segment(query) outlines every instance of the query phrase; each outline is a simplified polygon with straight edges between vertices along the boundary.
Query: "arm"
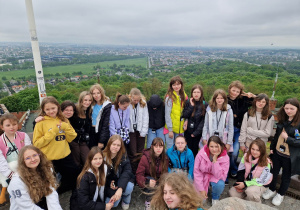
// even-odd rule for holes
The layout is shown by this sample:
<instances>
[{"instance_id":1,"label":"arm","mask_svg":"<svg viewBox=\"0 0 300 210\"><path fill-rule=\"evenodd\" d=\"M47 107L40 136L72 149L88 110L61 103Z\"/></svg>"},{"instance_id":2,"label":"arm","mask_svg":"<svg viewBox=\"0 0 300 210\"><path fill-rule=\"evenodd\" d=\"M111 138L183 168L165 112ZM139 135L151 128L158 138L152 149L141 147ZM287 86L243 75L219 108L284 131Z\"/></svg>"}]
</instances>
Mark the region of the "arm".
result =
<instances>
[{"instance_id":1,"label":"arm","mask_svg":"<svg viewBox=\"0 0 300 210\"><path fill-rule=\"evenodd\" d=\"M283 126L281 124L277 124L276 132L274 138L271 143L270 146L270 150L276 151L274 150L276 150L276 146L278 141L278 139L283 129Z\"/></svg>"},{"instance_id":2,"label":"arm","mask_svg":"<svg viewBox=\"0 0 300 210\"><path fill-rule=\"evenodd\" d=\"M240 144L240 146L245 146L246 139L247 133L248 116L248 115L247 111L244 115L241 128L240 131L240 133L239 140L238 140Z\"/></svg>"},{"instance_id":3,"label":"arm","mask_svg":"<svg viewBox=\"0 0 300 210\"><path fill-rule=\"evenodd\" d=\"M130 111L129 106L126 111L126 113L124 125L126 127L129 129L130 129L130 119L129 121L130 117Z\"/></svg>"},{"instance_id":4,"label":"arm","mask_svg":"<svg viewBox=\"0 0 300 210\"><path fill-rule=\"evenodd\" d=\"M46 196L46 200L48 209L62 210L62 208L59 201L59 198L58 194L54 188L52 188L52 193L50 195Z\"/></svg>"},{"instance_id":5,"label":"arm","mask_svg":"<svg viewBox=\"0 0 300 210\"><path fill-rule=\"evenodd\" d=\"M290 146L296 147L300 147L300 140L296 140L293 135L293 137L291 137L288 132L288 137L286 141L286 143ZM299 125L297 129L299 130Z\"/></svg>"},{"instance_id":6,"label":"arm","mask_svg":"<svg viewBox=\"0 0 300 210\"><path fill-rule=\"evenodd\" d=\"M201 120L197 127L193 133L193 134L195 137L200 135L203 131L204 124L205 118L205 116L201 116Z\"/></svg>"},{"instance_id":7,"label":"arm","mask_svg":"<svg viewBox=\"0 0 300 210\"><path fill-rule=\"evenodd\" d=\"M0 150L0 172L1 174L9 179L11 179L13 174L15 173L8 167L8 165L7 161L2 152L2 150Z\"/></svg>"},{"instance_id":8,"label":"arm","mask_svg":"<svg viewBox=\"0 0 300 210\"><path fill-rule=\"evenodd\" d=\"M169 99L169 97L166 97L165 110L165 119L167 127L169 131L169 132L173 131L172 126L173 128L172 123L171 116L170 116L172 108L172 101L173 100Z\"/></svg>"},{"instance_id":9,"label":"arm","mask_svg":"<svg viewBox=\"0 0 300 210\"><path fill-rule=\"evenodd\" d=\"M272 116L269 120L267 119L268 121L266 125L264 130L257 130L249 127L249 129L247 129L247 132L251 135L262 138L266 138L270 137L273 129L274 123L274 116Z\"/></svg>"},{"instance_id":10,"label":"arm","mask_svg":"<svg viewBox=\"0 0 300 210\"><path fill-rule=\"evenodd\" d=\"M147 103L143 109L142 124L142 128L140 134L143 137L145 137L148 132L149 124L149 115L147 105Z\"/></svg>"},{"instance_id":11,"label":"arm","mask_svg":"<svg viewBox=\"0 0 300 210\"><path fill-rule=\"evenodd\" d=\"M36 124L33 135L33 145L39 149L48 145L51 141L55 139L55 137L59 132L59 130L57 126L55 126L47 131L43 132L42 130L42 126L44 125L40 124L46 122L44 121Z\"/></svg>"},{"instance_id":12,"label":"arm","mask_svg":"<svg viewBox=\"0 0 300 210\"><path fill-rule=\"evenodd\" d=\"M203 177L204 175L200 169L201 162L202 158L199 153L198 153L195 160L194 169L194 185L198 192L199 191L205 191L203 184Z\"/></svg>"},{"instance_id":13,"label":"arm","mask_svg":"<svg viewBox=\"0 0 300 210\"><path fill-rule=\"evenodd\" d=\"M227 176L229 168L229 158L228 156L224 156L222 157L227 159L226 161L221 163L218 157L218 162L217 160L214 164L214 162L212 162L212 170L211 172L213 176L219 179L223 179L225 180Z\"/></svg>"},{"instance_id":14,"label":"arm","mask_svg":"<svg viewBox=\"0 0 300 210\"><path fill-rule=\"evenodd\" d=\"M65 132L66 140L66 141L70 143L71 142L76 138L77 134L74 129L68 121L68 123L64 122L62 122L61 125L61 129Z\"/></svg>"},{"instance_id":15,"label":"arm","mask_svg":"<svg viewBox=\"0 0 300 210\"><path fill-rule=\"evenodd\" d=\"M194 156L191 150L189 148L187 152L188 158L188 164L189 170L188 172L192 179L193 179L194 164Z\"/></svg>"},{"instance_id":16,"label":"arm","mask_svg":"<svg viewBox=\"0 0 300 210\"><path fill-rule=\"evenodd\" d=\"M245 183L247 187L255 185L256 186L261 186L269 184L272 180L272 176L271 169L270 171L271 166L269 163L268 166L265 167L262 173L259 178L254 178L250 181L245 181Z\"/></svg>"},{"instance_id":17,"label":"arm","mask_svg":"<svg viewBox=\"0 0 300 210\"><path fill-rule=\"evenodd\" d=\"M244 160L244 156L243 156L238 167L237 177L237 181L235 182L244 182L245 178L245 167Z\"/></svg>"},{"instance_id":18,"label":"arm","mask_svg":"<svg viewBox=\"0 0 300 210\"><path fill-rule=\"evenodd\" d=\"M208 139L207 138L208 128L209 124L208 126L209 123L208 114L206 111L205 120L204 118L204 123L202 135L202 139L207 141Z\"/></svg>"},{"instance_id":19,"label":"arm","mask_svg":"<svg viewBox=\"0 0 300 210\"><path fill-rule=\"evenodd\" d=\"M148 166L144 163L148 162L147 157L144 155L143 155L139 163L136 173L136 180L138 184L141 188L145 188L146 176L145 178L146 168L150 166L148 164Z\"/></svg>"},{"instance_id":20,"label":"arm","mask_svg":"<svg viewBox=\"0 0 300 210\"><path fill-rule=\"evenodd\" d=\"M234 128L233 119L233 113L232 109L229 109L229 114L228 118L229 116L228 127L229 125L228 130L228 136L226 144L232 145L233 143Z\"/></svg>"},{"instance_id":21,"label":"arm","mask_svg":"<svg viewBox=\"0 0 300 210\"><path fill-rule=\"evenodd\" d=\"M182 113L182 118L188 119L191 115L193 111L194 107L194 106L191 105L189 100L187 100L185 104L185 106Z\"/></svg>"},{"instance_id":22,"label":"arm","mask_svg":"<svg viewBox=\"0 0 300 210\"><path fill-rule=\"evenodd\" d=\"M115 109L114 111L112 107L111 111L109 123L110 136L114 135L115 133L116 135L116 126L114 120L113 112L115 112Z\"/></svg>"},{"instance_id":23,"label":"arm","mask_svg":"<svg viewBox=\"0 0 300 210\"><path fill-rule=\"evenodd\" d=\"M111 104L108 104L107 107L104 108L102 115L103 123L101 129L99 126L99 132L98 143L103 143L103 144L107 142L110 136L110 120L111 108ZM100 122L99 125L100 127ZM100 120L101 122L101 119Z\"/></svg>"}]
</instances>

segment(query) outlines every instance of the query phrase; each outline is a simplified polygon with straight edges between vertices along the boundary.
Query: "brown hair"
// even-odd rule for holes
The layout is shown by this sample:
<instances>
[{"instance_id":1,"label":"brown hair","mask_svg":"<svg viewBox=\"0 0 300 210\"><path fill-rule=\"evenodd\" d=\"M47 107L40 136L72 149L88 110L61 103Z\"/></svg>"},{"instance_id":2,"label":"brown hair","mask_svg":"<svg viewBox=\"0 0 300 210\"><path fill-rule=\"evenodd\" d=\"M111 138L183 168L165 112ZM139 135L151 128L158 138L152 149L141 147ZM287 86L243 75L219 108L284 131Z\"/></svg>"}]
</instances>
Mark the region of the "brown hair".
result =
<instances>
[{"instance_id":1,"label":"brown hair","mask_svg":"<svg viewBox=\"0 0 300 210\"><path fill-rule=\"evenodd\" d=\"M268 159L267 155L265 142L260 139L261 138L257 138L253 141L252 141L249 147L249 149L246 154L246 158L245 161L248 162L249 162L249 157L251 154L251 149L254 144L258 146L260 152L260 156L258 162L257 161L258 166L259 166L263 167L268 165Z\"/></svg>"},{"instance_id":2,"label":"brown hair","mask_svg":"<svg viewBox=\"0 0 300 210\"><path fill-rule=\"evenodd\" d=\"M160 181L153 195L151 202L151 208L155 210L167 210L169 209L164 200L164 188L166 184L172 188L172 189L181 200L181 201L176 208L177 209L192 210L196 210L200 207L203 208L202 199L203 201L203 199L199 192L197 192L194 186L191 181L191 179L190 181L184 172L177 171L179 172L177 172L165 173L160 179Z\"/></svg>"},{"instance_id":3,"label":"brown hair","mask_svg":"<svg viewBox=\"0 0 300 210\"><path fill-rule=\"evenodd\" d=\"M129 96L130 100L131 100L133 96L139 96L140 98L140 99L139 103L142 108L144 108L146 105L146 100L144 96L139 89L135 88L132 88L129 94Z\"/></svg>"},{"instance_id":4,"label":"brown hair","mask_svg":"<svg viewBox=\"0 0 300 210\"><path fill-rule=\"evenodd\" d=\"M90 168L93 172L96 178L97 186L104 186L106 178L105 179L104 162L104 158L102 150L97 146L93 146L95 147L92 147L87 156L87 158L84 166L82 170L77 179L77 188L80 188L80 183L84 174L88 172L88 171ZM97 154L100 153L103 159L103 161L99 168L99 173L95 170L91 163L95 155Z\"/></svg>"},{"instance_id":5,"label":"brown hair","mask_svg":"<svg viewBox=\"0 0 300 210\"><path fill-rule=\"evenodd\" d=\"M193 92L195 89L199 89L201 93L200 99L199 99L201 111L202 111L201 114L201 116L204 116L206 111L204 103L205 103L204 99L203 88L201 85L197 84L196 84L192 87L191 92L191 97L194 103L194 108L191 116L193 117L195 113L196 109L196 102L193 97Z\"/></svg>"},{"instance_id":6,"label":"brown hair","mask_svg":"<svg viewBox=\"0 0 300 210\"><path fill-rule=\"evenodd\" d=\"M118 171L118 167L121 162L123 156L126 156L126 151L124 143L120 135L116 134L117 135L112 135L109 139L107 145L104 150L103 153L103 154L106 159L107 160L105 160L108 165L112 165L112 161L110 148L113 142L119 140L121 144L121 147L115 158L116 161L114 167L116 173Z\"/></svg>"},{"instance_id":7,"label":"brown hair","mask_svg":"<svg viewBox=\"0 0 300 210\"><path fill-rule=\"evenodd\" d=\"M60 105L56 99L52 96L49 96L45 98L42 101L42 102L40 106L40 110L41 108L39 116L46 116L46 113L44 112L44 108L46 104L50 103L55 104L58 108L57 115L56 115L60 120L64 122L68 122L68 121L64 116L62 113Z\"/></svg>"},{"instance_id":8,"label":"brown hair","mask_svg":"<svg viewBox=\"0 0 300 210\"><path fill-rule=\"evenodd\" d=\"M18 118L14 115L10 113L6 113L0 117L0 125L3 126L3 122L8 119L9 120L11 121L9 122L17 122L18 124Z\"/></svg>"},{"instance_id":9,"label":"brown hair","mask_svg":"<svg viewBox=\"0 0 300 210\"><path fill-rule=\"evenodd\" d=\"M76 106L78 114L79 117L82 118L86 118L86 115L83 108L83 105L82 105L84 97L88 95L90 96L92 101L93 101L93 98L90 92L86 91L84 91L80 93L77 105ZM90 110L91 112L91 109Z\"/></svg>"},{"instance_id":10,"label":"brown hair","mask_svg":"<svg viewBox=\"0 0 300 210\"><path fill-rule=\"evenodd\" d=\"M297 111L294 117L293 118L291 126L297 126L300 122L300 104L298 100L299 99L294 98L290 98L285 101L283 106L280 109L277 114L278 120L279 123L282 124L287 121L288 121L289 118L284 109L284 108L286 104L290 104L296 107L297 109Z\"/></svg>"},{"instance_id":11,"label":"brown hair","mask_svg":"<svg viewBox=\"0 0 300 210\"><path fill-rule=\"evenodd\" d=\"M181 84L181 88L179 92L179 96L181 100L181 106L184 106L185 104L185 95L183 81L180 76L175 76L171 78L169 83L169 87L167 92L165 96L165 98L169 97L168 100L170 100L170 99L174 101L174 102L176 101L176 97L173 92L174 91L172 87L173 84L177 83L177 82Z\"/></svg>"},{"instance_id":12,"label":"brown hair","mask_svg":"<svg viewBox=\"0 0 300 210\"><path fill-rule=\"evenodd\" d=\"M210 101L209 100L209 105L212 112L216 112L218 108L217 106L216 99L217 98L219 94L224 98L224 102L221 109L219 110L223 111L227 111L227 105L228 101L225 91L221 89L216 89L218 90L215 90L213 95Z\"/></svg>"},{"instance_id":13,"label":"brown hair","mask_svg":"<svg viewBox=\"0 0 300 210\"><path fill-rule=\"evenodd\" d=\"M249 116L254 117L256 113L256 102L265 99L266 103L266 104L261 113L263 121L264 120L266 120L271 113L269 106L269 98L266 94L262 93L260 94L258 94L257 97L255 97L252 103L252 105L248 112Z\"/></svg>"},{"instance_id":14,"label":"brown hair","mask_svg":"<svg viewBox=\"0 0 300 210\"><path fill-rule=\"evenodd\" d=\"M49 161L41 150L31 145L27 145L22 148L19 153L18 160L18 172L22 180L28 188L28 192L32 201L35 203L40 202L41 198L47 196L51 194L53 190L51 188L57 189L58 185L55 177L53 174L53 166L51 161ZM35 171L31 169L26 166L24 158L24 153L28 150L32 150L39 154L40 162Z\"/></svg>"},{"instance_id":15,"label":"brown hair","mask_svg":"<svg viewBox=\"0 0 300 210\"><path fill-rule=\"evenodd\" d=\"M232 87L236 87L236 88L240 89L240 93L238 97L242 97L241 94L244 93L244 85L239 81L238 80L231 82L231 83L228 87L228 94L230 97L230 91Z\"/></svg>"},{"instance_id":16,"label":"brown hair","mask_svg":"<svg viewBox=\"0 0 300 210\"><path fill-rule=\"evenodd\" d=\"M207 144L208 149L211 142L213 142L220 145L221 147L221 153L219 154L223 154L222 153L226 147L224 143L222 141L218 136L211 136L208 141Z\"/></svg>"},{"instance_id":17,"label":"brown hair","mask_svg":"<svg viewBox=\"0 0 300 210\"><path fill-rule=\"evenodd\" d=\"M151 161L150 168L150 173L151 177L152 177L156 180L158 179L157 175L156 166L156 160L160 157L156 157L153 147L157 145L162 146L163 146L163 150L160 156L161 160L161 163L159 167L162 169L161 172L161 174L168 172L168 167L166 163L167 159L167 155L166 154L164 142L160 137L157 137L153 139L151 146L148 150L150 150L150 157Z\"/></svg>"},{"instance_id":18,"label":"brown hair","mask_svg":"<svg viewBox=\"0 0 300 210\"><path fill-rule=\"evenodd\" d=\"M98 84L95 84L91 86L90 90L90 94L93 95L93 91L96 89L99 90L99 91L101 95L100 104L103 104L105 100L109 100L109 99L105 94L105 92L102 86ZM93 106L97 103L92 96L92 106Z\"/></svg>"},{"instance_id":19,"label":"brown hair","mask_svg":"<svg viewBox=\"0 0 300 210\"><path fill-rule=\"evenodd\" d=\"M119 103L123 105L123 104L130 103L130 100L128 96L127 95L123 95L118 92L116 95L116 98L114 102L114 106L115 110L118 110L119 106Z\"/></svg>"},{"instance_id":20,"label":"brown hair","mask_svg":"<svg viewBox=\"0 0 300 210\"><path fill-rule=\"evenodd\" d=\"M67 107L71 106L72 107L74 112L73 116L77 116L77 112L75 104L71 101L69 100L65 100L67 101L62 102L60 106L61 106L62 113Z\"/></svg>"}]
</instances>

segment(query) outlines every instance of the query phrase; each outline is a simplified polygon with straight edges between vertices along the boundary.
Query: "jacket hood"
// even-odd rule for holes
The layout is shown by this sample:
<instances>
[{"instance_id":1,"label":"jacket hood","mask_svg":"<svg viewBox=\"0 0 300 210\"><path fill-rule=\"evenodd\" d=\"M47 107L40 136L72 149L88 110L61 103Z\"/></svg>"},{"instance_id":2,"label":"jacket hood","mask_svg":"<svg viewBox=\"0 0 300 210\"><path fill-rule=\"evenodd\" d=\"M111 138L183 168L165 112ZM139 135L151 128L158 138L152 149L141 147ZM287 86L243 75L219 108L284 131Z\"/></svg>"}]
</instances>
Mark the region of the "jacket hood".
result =
<instances>
[{"instance_id":1,"label":"jacket hood","mask_svg":"<svg viewBox=\"0 0 300 210\"><path fill-rule=\"evenodd\" d=\"M152 108L157 108L163 105L163 101L162 100L158 95L155 94L151 96L149 101L148 102L148 106Z\"/></svg>"},{"instance_id":2,"label":"jacket hood","mask_svg":"<svg viewBox=\"0 0 300 210\"><path fill-rule=\"evenodd\" d=\"M208 157L209 157L210 153L209 149L206 144L204 147L204 150ZM218 158L223 157L221 156L226 156L227 154L227 153L226 149L224 149L221 154L220 154Z\"/></svg>"}]
</instances>

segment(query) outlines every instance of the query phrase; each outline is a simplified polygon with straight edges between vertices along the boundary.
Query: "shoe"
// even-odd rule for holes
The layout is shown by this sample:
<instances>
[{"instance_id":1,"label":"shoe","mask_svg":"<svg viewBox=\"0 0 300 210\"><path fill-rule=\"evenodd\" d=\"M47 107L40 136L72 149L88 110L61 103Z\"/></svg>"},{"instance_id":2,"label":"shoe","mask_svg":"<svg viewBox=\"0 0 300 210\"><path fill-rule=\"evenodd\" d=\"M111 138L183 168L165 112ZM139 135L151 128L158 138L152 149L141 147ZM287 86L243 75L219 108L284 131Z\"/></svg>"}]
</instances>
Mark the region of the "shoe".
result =
<instances>
[{"instance_id":1,"label":"shoe","mask_svg":"<svg viewBox=\"0 0 300 210\"><path fill-rule=\"evenodd\" d=\"M226 187L229 183L228 179L226 179L225 184Z\"/></svg>"},{"instance_id":2,"label":"shoe","mask_svg":"<svg viewBox=\"0 0 300 210\"><path fill-rule=\"evenodd\" d=\"M267 189L262 195L262 197L266 200L270 199L270 198L275 196L276 195L276 191L273 191L269 189Z\"/></svg>"},{"instance_id":3,"label":"shoe","mask_svg":"<svg viewBox=\"0 0 300 210\"><path fill-rule=\"evenodd\" d=\"M125 204L123 201L121 205L123 210L128 210L129 208L129 204Z\"/></svg>"},{"instance_id":4,"label":"shoe","mask_svg":"<svg viewBox=\"0 0 300 210\"><path fill-rule=\"evenodd\" d=\"M282 202L284 198L284 196L283 196L278 193L276 195L272 200L272 204L276 206L279 206Z\"/></svg>"},{"instance_id":5,"label":"shoe","mask_svg":"<svg viewBox=\"0 0 300 210\"><path fill-rule=\"evenodd\" d=\"M219 202L219 200L216 200L212 199L212 206L213 206Z\"/></svg>"},{"instance_id":6,"label":"shoe","mask_svg":"<svg viewBox=\"0 0 300 210\"><path fill-rule=\"evenodd\" d=\"M146 201L145 202L145 210L151 210L150 206L150 202Z\"/></svg>"}]
</instances>

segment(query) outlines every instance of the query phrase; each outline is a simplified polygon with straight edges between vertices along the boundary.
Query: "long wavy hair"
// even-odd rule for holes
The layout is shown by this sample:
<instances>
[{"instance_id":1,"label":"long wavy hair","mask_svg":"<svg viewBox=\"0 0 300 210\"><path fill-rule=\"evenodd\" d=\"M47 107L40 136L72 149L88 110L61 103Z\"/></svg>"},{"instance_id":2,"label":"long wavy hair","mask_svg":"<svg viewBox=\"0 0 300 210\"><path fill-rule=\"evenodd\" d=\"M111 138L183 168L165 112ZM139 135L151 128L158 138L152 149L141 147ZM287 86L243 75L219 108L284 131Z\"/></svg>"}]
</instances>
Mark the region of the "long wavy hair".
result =
<instances>
[{"instance_id":1,"label":"long wavy hair","mask_svg":"<svg viewBox=\"0 0 300 210\"><path fill-rule=\"evenodd\" d=\"M197 89L199 89L201 93L200 99L199 99L201 111L202 111L201 114L201 116L205 116L206 111L204 103L205 103L204 99L203 88L201 85L197 84L196 84L192 87L191 92L191 97L194 103L194 108L191 116L193 117L195 113L197 106L196 107L197 102L194 100L193 95L193 91Z\"/></svg>"},{"instance_id":2,"label":"long wavy hair","mask_svg":"<svg viewBox=\"0 0 300 210\"><path fill-rule=\"evenodd\" d=\"M109 100L109 98L105 95L105 91L101 85L97 84L93 85L92 85L90 89L90 94L93 95L93 91L96 89L99 90L99 91L101 95L100 104L103 104L105 100ZM94 106L97 103L93 97L92 98L92 104L90 105Z\"/></svg>"},{"instance_id":3,"label":"long wavy hair","mask_svg":"<svg viewBox=\"0 0 300 210\"><path fill-rule=\"evenodd\" d=\"M107 145L104 150L103 153L105 160L108 165L113 165L112 162L112 157L110 148L113 142L116 141L120 141L121 145L121 147L116 156L115 157L115 163L114 168L116 173L118 171L118 167L122 160L123 155L124 156L128 156L126 154L126 149L123 141L120 135L116 134L117 135L112 135L109 139Z\"/></svg>"},{"instance_id":4,"label":"long wavy hair","mask_svg":"<svg viewBox=\"0 0 300 210\"><path fill-rule=\"evenodd\" d=\"M168 167L166 163L168 161L167 156L165 151L165 147L164 143L162 139L158 137L155 137L153 141L150 148L147 150L150 150L150 157L151 161L150 168L150 173L151 177L152 177L156 180L158 179L157 175L156 162L158 158L162 159L161 160L160 162L160 166L159 166L162 170L161 169L161 174L168 172ZM163 150L160 156L158 157L155 154L154 149L153 147L157 145L162 146L163 146Z\"/></svg>"},{"instance_id":5,"label":"long wavy hair","mask_svg":"<svg viewBox=\"0 0 300 210\"><path fill-rule=\"evenodd\" d=\"M297 111L294 117L293 118L291 125L293 126L297 126L300 122L300 104L298 100L299 99L294 98L290 98L285 101L283 106L280 109L277 114L278 120L279 123L282 124L288 121L289 117L286 113L284 109L284 108L286 104L290 104L296 107L297 109Z\"/></svg>"},{"instance_id":6,"label":"long wavy hair","mask_svg":"<svg viewBox=\"0 0 300 210\"><path fill-rule=\"evenodd\" d=\"M137 88L132 88L129 94L129 97L131 101L133 96L137 96L140 97L139 103L142 108L144 108L146 105L146 99L139 89Z\"/></svg>"},{"instance_id":7,"label":"long wavy hair","mask_svg":"<svg viewBox=\"0 0 300 210\"><path fill-rule=\"evenodd\" d=\"M83 100L85 96L90 96L90 97L92 101L94 100L90 92L86 91L84 91L80 93L77 105L76 106L78 114L79 117L82 118L86 118L85 109L84 111L83 104ZM92 113L87 113L90 115ZM89 109L90 111L91 112L91 109Z\"/></svg>"},{"instance_id":8,"label":"long wavy hair","mask_svg":"<svg viewBox=\"0 0 300 210\"><path fill-rule=\"evenodd\" d=\"M68 122L68 119L64 117L64 115L62 113L60 105L56 99L52 96L49 96L43 99L41 104L40 107L40 112L39 116L47 116L44 110L46 104L50 103L55 104L58 108L57 115L56 115L60 120L64 122Z\"/></svg>"},{"instance_id":9,"label":"long wavy hair","mask_svg":"<svg viewBox=\"0 0 300 210\"><path fill-rule=\"evenodd\" d=\"M266 120L271 113L269 106L269 98L266 94L262 93L260 94L258 94L256 98L255 97L252 103L252 105L248 112L249 116L254 117L256 113L256 102L265 99L266 103L266 104L261 113L262 117L260 117L264 120Z\"/></svg>"},{"instance_id":10,"label":"long wavy hair","mask_svg":"<svg viewBox=\"0 0 300 210\"><path fill-rule=\"evenodd\" d=\"M260 156L258 161L257 164L262 167L267 166L269 162L268 161L268 156L267 154L265 142L260 139L261 138L257 138L253 141L252 141L249 147L249 149L246 154L246 162L249 162L249 157L251 154L251 150L253 145L259 146L258 147L260 152Z\"/></svg>"},{"instance_id":11,"label":"long wavy hair","mask_svg":"<svg viewBox=\"0 0 300 210\"><path fill-rule=\"evenodd\" d=\"M212 112L216 112L218 108L217 106L216 99L219 96L217 95L221 95L224 99L224 102L221 109L219 110L223 111L227 111L227 105L228 101L225 91L221 89L216 89L218 90L215 90L213 95L210 101L209 100L209 105L211 109Z\"/></svg>"},{"instance_id":12,"label":"long wavy hair","mask_svg":"<svg viewBox=\"0 0 300 210\"><path fill-rule=\"evenodd\" d=\"M177 82L181 84L181 88L179 92L179 96L181 100L181 106L184 106L185 104L185 97L184 86L183 81L180 76L175 76L171 78L169 83L169 87L167 92L165 96L165 98L169 97L168 100L170 100L170 99L174 101L175 102L177 100L175 95L173 91L174 91L172 87L173 84L177 83Z\"/></svg>"},{"instance_id":13,"label":"long wavy hair","mask_svg":"<svg viewBox=\"0 0 300 210\"><path fill-rule=\"evenodd\" d=\"M104 158L102 150L97 146L93 146L95 147L92 147L88 154L85 164L81 172L77 178L77 188L80 188L80 183L85 173L90 169L92 170L96 178L96 181L98 186L104 186L106 181L104 167ZM92 165L92 163L91 163L95 155L99 153L102 156L103 160L103 161L99 168L98 167L99 172L98 174L96 170Z\"/></svg>"},{"instance_id":14,"label":"long wavy hair","mask_svg":"<svg viewBox=\"0 0 300 210\"><path fill-rule=\"evenodd\" d=\"M151 208L155 210L167 210L169 209L164 200L164 189L165 185L167 185L171 187L173 191L181 200L181 201L176 208L177 209L190 210L195 210L200 207L203 208L202 200L203 200L202 196L197 192L192 183L188 178L184 172L179 171L177 172L165 173L160 179L159 185L156 189L151 201Z\"/></svg>"},{"instance_id":15,"label":"long wavy hair","mask_svg":"<svg viewBox=\"0 0 300 210\"><path fill-rule=\"evenodd\" d=\"M50 195L52 192L52 188L57 189L58 185L55 177L53 173L53 166L51 161L49 161L41 150L31 145L27 145L29 146L25 146L20 150L18 158L18 172L23 181L27 187L30 197L34 203L38 203L42 197ZM28 150L33 150L38 154L40 158L40 162L36 169L36 170L27 167L24 160L24 153Z\"/></svg>"}]
</instances>

